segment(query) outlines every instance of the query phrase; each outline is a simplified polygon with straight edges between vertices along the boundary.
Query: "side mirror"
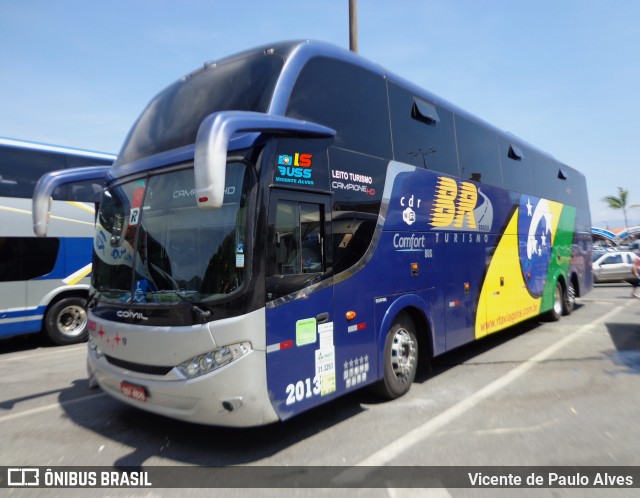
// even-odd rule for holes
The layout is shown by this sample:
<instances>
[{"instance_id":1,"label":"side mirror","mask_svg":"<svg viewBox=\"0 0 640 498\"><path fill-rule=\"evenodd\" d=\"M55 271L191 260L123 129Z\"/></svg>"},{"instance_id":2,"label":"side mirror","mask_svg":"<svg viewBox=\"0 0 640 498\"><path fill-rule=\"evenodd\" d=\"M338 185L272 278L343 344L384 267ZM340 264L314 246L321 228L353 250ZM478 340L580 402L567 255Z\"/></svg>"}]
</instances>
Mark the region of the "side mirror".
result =
<instances>
[{"instance_id":1,"label":"side mirror","mask_svg":"<svg viewBox=\"0 0 640 498\"><path fill-rule=\"evenodd\" d=\"M90 180L94 180L103 183L111 166L88 166L50 172L42 176L38 181L34 190L32 202L32 211L34 230L35 235L41 237L45 237L47 232L51 202L51 197L54 190L60 186L71 183Z\"/></svg>"}]
</instances>

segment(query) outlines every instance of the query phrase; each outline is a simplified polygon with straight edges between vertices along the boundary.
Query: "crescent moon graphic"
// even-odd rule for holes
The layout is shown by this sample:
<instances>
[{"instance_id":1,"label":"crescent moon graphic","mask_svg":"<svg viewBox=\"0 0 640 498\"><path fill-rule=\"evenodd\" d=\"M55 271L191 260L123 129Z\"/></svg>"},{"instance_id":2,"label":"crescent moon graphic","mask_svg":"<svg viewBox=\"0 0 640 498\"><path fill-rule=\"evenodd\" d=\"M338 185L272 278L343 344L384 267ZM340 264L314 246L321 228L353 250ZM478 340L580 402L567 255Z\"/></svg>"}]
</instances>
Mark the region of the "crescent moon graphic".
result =
<instances>
[{"instance_id":1,"label":"crescent moon graphic","mask_svg":"<svg viewBox=\"0 0 640 498\"><path fill-rule=\"evenodd\" d=\"M547 200L541 199L538 203L533 214L529 230L527 244L527 256L530 261L534 255L540 255L542 249L538 245L538 241L536 237L541 220L544 219L546 223L546 233L551 233L551 228L552 214L551 214Z\"/></svg>"}]
</instances>

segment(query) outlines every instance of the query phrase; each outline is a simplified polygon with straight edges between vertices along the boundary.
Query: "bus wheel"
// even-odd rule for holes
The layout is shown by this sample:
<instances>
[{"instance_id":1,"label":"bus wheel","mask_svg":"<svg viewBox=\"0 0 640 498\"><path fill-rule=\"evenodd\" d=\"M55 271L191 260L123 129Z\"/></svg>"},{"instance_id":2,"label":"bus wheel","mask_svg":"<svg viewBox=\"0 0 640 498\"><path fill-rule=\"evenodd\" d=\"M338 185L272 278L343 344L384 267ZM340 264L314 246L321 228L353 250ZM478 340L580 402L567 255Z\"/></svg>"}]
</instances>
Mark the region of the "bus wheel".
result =
<instances>
[{"instance_id":1,"label":"bus wheel","mask_svg":"<svg viewBox=\"0 0 640 498\"><path fill-rule=\"evenodd\" d=\"M569 315L574 310L575 304L575 290L570 279L567 284L567 288L564 294L563 306L562 313L564 315Z\"/></svg>"},{"instance_id":2,"label":"bus wheel","mask_svg":"<svg viewBox=\"0 0 640 498\"><path fill-rule=\"evenodd\" d=\"M565 300L565 292L561 282L557 280L556 284L553 299L553 305L552 309L548 312L548 317L550 321L558 321L560 318L563 312Z\"/></svg>"},{"instance_id":3,"label":"bus wheel","mask_svg":"<svg viewBox=\"0 0 640 498\"><path fill-rule=\"evenodd\" d=\"M416 338L414 324L409 316L402 314L397 317L386 336L383 361L384 367L384 374L383 379L373 386L374 392L388 399L394 399L403 395L409 390L416 374L418 359L418 343Z\"/></svg>"},{"instance_id":4,"label":"bus wheel","mask_svg":"<svg viewBox=\"0 0 640 498\"><path fill-rule=\"evenodd\" d=\"M81 342L86 339L87 331L87 314L85 308L86 300L79 297L66 297L52 304L46 314L45 319L45 330L50 340L56 344L60 345L64 345Z\"/></svg>"}]
</instances>

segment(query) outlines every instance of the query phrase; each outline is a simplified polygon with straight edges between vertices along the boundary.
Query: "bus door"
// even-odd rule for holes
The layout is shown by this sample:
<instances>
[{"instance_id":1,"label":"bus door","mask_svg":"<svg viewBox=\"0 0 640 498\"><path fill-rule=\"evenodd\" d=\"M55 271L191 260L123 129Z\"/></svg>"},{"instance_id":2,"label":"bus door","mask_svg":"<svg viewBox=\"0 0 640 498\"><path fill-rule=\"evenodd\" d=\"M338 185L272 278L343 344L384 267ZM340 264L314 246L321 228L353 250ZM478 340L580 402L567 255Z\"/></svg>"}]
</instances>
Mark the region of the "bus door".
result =
<instances>
[{"instance_id":1,"label":"bus door","mask_svg":"<svg viewBox=\"0 0 640 498\"><path fill-rule=\"evenodd\" d=\"M324 401L336 391L335 354L333 339L333 290L330 277L331 261L329 211L329 196L272 189L268 219L266 274L266 315L267 379L269 392L274 406L282 420Z\"/></svg>"}]
</instances>

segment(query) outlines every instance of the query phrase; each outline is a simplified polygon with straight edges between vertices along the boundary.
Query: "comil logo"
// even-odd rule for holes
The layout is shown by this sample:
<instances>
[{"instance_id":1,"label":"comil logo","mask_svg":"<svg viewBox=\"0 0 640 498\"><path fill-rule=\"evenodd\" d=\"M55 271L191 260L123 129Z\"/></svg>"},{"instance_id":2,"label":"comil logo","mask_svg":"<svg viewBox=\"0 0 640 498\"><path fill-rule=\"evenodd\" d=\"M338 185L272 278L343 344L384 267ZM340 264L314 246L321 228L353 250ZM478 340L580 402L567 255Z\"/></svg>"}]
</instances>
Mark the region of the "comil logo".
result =
<instances>
[{"instance_id":1,"label":"comil logo","mask_svg":"<svg viewBox=\"0 0 640 498\"><path fill-rule=\"evenodd\" d=\"M461 229L475 231L490 231L493 217L493 207L488 197L478 189L474 183L463 181L457 181L451 178L439 177L435 191L433 206L430 213L429 223L432 227L447 230ZM479 195L482 196L478 205Z\"/></svg>"},{"instance_id":2,"label":"comil logo","mask_svg":"<svg viewBox=\"0 0 640 498\"><path fill-rule=\"evenodd\" d=\"M142 312L137 312L129 310L120 310L115 314L120 318L140 320L147 321L149 317L145 316Z\"/></svg>"}]
</instances>

